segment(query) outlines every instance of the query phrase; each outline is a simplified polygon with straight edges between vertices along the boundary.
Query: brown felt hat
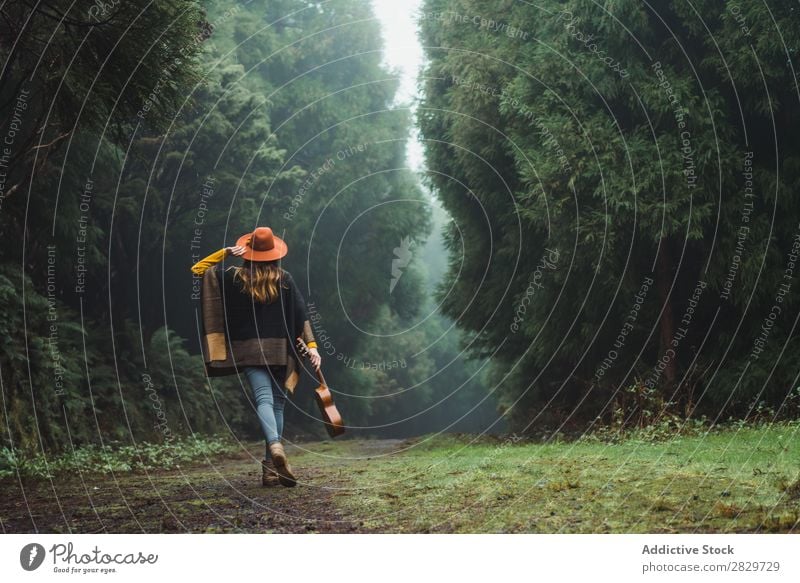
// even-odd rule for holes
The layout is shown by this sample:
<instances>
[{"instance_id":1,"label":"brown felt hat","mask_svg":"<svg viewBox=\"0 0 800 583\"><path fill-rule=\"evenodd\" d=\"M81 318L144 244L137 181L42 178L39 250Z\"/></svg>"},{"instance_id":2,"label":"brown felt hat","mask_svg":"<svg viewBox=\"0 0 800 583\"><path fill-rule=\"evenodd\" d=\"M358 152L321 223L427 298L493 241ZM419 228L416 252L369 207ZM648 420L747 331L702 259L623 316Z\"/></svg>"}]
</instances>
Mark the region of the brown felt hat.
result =
<instances>
[{"instance_id":1,"label":"brown felt hat","mask_svg":"<svg viewBox=\"0 0 800 583\"><path fill-rule=\"evenodd\" d=\"M258 227L252 232L241 236L237 241L236 245L246 247L247 251L239 257L243 259L258 262L272 261L284 257L288 252L288 248L285 242L281 239L273 234L272 228L267 227Z\"/></svg>"}]
</instances>

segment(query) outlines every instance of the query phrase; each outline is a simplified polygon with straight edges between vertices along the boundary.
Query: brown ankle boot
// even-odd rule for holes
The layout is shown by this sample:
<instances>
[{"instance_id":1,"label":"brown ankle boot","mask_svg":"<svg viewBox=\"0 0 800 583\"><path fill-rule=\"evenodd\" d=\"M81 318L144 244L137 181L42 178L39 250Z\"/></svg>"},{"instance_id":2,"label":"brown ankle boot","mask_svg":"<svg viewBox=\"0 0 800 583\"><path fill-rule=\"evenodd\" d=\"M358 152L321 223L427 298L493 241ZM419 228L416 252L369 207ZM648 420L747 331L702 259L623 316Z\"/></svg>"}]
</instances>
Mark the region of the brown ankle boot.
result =
<instances>
[{"instance_id":1,"label":"brown ankle boot","mask_svg":"<svg viewBox=\"0 0 800 583\"><path fill-rule=\"evenodd\" d=\"M296 479L287 460L283 445L279 442L277 442L269 445L270 452L280 484L287 487L292 487L296 485Z\"/></svg>"},{"instance_id":2,"label":"brown ankle boot","mask_svg":"<svg viewBox=\"0 0 800 583\"><path fill-rule=\"evenodd\" d=\"M271 459L261 461L262 469L262 486L269 487L277 486L280 484L278 475L275 470L275 467Z\"/></svg>"}]
</instances>

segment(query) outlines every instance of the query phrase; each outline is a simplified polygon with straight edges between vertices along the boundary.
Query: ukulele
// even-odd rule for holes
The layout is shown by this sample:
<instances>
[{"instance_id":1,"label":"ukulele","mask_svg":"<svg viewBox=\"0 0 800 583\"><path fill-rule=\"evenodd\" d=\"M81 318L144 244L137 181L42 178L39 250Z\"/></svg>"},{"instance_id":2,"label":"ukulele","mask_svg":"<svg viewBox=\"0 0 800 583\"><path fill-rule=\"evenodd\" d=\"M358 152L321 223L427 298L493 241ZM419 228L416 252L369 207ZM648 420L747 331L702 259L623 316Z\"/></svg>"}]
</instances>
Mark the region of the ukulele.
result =
<instances>
[{"instance_id":1,"label":"ukulele","mask_svg":"<svg viewBox=\"0 0 800 583\"><path fill-rule=\"evenodd\" d=\"M316 369L316 375L321 385L315 389L315 398L328 434L333 438L344 433L345 431L342 418L333 401L333 397L327 385L323 375L320 369ZM296 340L296 344L298 352L302 357L307 358L310 356L310 350L303 340L299 336Z\"/></svg>"}]
</instances>

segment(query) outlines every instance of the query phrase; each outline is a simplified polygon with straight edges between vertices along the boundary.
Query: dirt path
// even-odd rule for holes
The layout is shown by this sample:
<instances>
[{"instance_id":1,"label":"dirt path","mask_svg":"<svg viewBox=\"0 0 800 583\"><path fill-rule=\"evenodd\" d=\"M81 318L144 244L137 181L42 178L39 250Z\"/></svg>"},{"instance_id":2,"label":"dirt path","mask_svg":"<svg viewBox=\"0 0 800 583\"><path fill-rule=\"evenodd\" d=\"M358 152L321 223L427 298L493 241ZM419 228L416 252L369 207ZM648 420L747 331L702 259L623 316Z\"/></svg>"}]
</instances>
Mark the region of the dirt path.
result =
<instances>
[{"instance_id":1,"label":"dirt path","mask_svg":"<svg viewBox=\"0 0 800 583\"><path fill-rule=\"evenodd\" d=\"M82 533L255 532L293 533L314 532L334 533L369 532L358 520L344 515L336 507L333 501L338 489L348 487L348 468L366 458L391 454L403 446L400 440L343 441L336 444L336 458L324 456L328 444L304 444L313 454L289 447L287 451L300 482L296 488L261 487L258 461L264 445L254 444L238 454L195 463L175 470L133 474L81 474L61 476L53 480L27 480L3 479L0 484L3 494L0 504L0 524L3 532Z\"/></svg>"}]
</instances>

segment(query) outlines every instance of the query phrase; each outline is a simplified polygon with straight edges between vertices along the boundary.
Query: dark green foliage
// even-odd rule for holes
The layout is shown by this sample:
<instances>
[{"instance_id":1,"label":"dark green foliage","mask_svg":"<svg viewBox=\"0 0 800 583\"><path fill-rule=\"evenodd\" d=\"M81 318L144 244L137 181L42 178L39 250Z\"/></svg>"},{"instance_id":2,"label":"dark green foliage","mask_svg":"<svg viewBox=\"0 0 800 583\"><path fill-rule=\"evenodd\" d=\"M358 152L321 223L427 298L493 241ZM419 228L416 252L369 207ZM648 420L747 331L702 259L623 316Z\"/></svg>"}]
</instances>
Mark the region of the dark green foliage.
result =
<instances>
[{"instance_id":1,"label":"dark green foliage","mask_svg":"<svg viewBox=\"0 0 800 583\"><path fill-rule=\"evenodd\" d=\"M248 74L236 81L262 95L270 110L272 132L285 153L282 169L301 168L299 180L267 183L255 214L249 215L250 226L266 222L283 235L291 246L285 265L302 285L313 314L327 378L337 394L338 405L352 425L385 433L412 434L420 428L438 427L436 415L417 418L457 386L455 374L442 381L429 352L421 350L437 340L438 315L417 326L424 313L426 292L419 254L430 231L429 207L412 174L405 169L405 142L411 120L407 110L392 106L398 81L381 66L381 42L378 22L365 19L368 9L362 0L342 0L318 5L301 2L255 1L227 21L220 16L226 4L210 11L211 22L222 21L214 36L215 49L225 63L237 61ZM411 258L392 288L392 263L406 247ZM475 391L468 396L462 391L455 407L452 399L445 407L460 412L477 400ZM297 401L303 410L316 414L307 392L299 391ZM303 420L303 413L289 413L292 424Z\"/></svg>"},{"instance_id":2,"label":"dark green foliage","mask_svg":"<svg viewBox=\"0 0 800 583\"><path fill-rule=\"evenodd\" d=\"M209 33L200 3L195 0L132 1L103 3L87 0L48 3L11 0L3 4L2 34L0 38L0 58L3 64L0 82L0 103L3 109L0 128L6 130L11 122L11 112L17 99L27 94L21 117L21 128L15 137L10 160L13 171L6 183L6 194L10 195L48 165L48 154L70 144L79 130L119 143L125 142L128 131L140 121L139 114L154 101L163 105L179 103L185 85L198 78L197 55ZM163 128L172 120L171 108L156 106L147 114L151 123Z\"/></svg>"},{"instance_id":3,"label":"dark green foliage","mask_svg":"<svg viewBox=\"0 0 800 583\"><path fill-rule=\"evenodd\" d=\"M43 4L5 3L0 52L5 67L2 88L2 136L13 138L3 161L2 219L4 243L0 260L4 338L0 370L5 405L0 416L3 446L50 453L92 442L149 438L168 440L193 430L220 431L225 424L208 412L214 409L199 357L189 355L174 337L169 342L162 324L138 310L137 283L149 291L159 284L137 268L137 239L142 234L149 243L159 226L155 219L131 212L144 193L149 169L141 169L140 179L120 180L126 159L139 160L146 148L137 142L129 148L130 137L146 131L152 139L171 124L185 97L187 85L200 80L202 43L209 31L199 2L181 1L158 2ZM174 357L161 378L148 372L147 355ZM243 408L237 393L221 399L235 425L241 423ZM159 209L170 201L157 195L148 200ZM144 247L152 266L159 267L151 248ZM152 306L150 295L141 303Z\"/></svg>"},{"instance_id":4,"label":"dark green foliage","mask_svg":"<svg viewBox=\"0 0 800 583\"><path fill-rule=\"evenodd\" d=\"M51 478L66 474L103 474L109 476L131 471L142 472L180 467L182 463L207 459L212 456L234 453L238 448L234 442L220 437L193 437L166 443L138 443L134 445L105 444L101 446L89 445L69 450L64 453L49 459L42 455L27 457L20 455L19 451L6 448L0 449L0 477Z\"/></svg>"},{"instance_id":5,"label":"dark green foliage","mask_svg":"<svg viewBox=\"0 0 800 583\"><path fill-rule=\"evenodd\" d=\"M287 240L291 249L284 266L293 272L317 315L327 379L344 393L338 401L350 425L403 433L434 428L440 417L425 412L463 378L460 371L443 383L428 381L439 365L453 360L457 348L451 338L411 359L411 355L436 340L442 320L436 316L417 328L426 299L425 270L415 252L391 290L392 261L403 242L421 249L430 230L427 202L405 162L405 143L411 121L407 110L393 106L397 82L382 65L378 22L363 18L370 10L366 0L336 0L319 6L296 1L235 3L178 1L109 3L75 3L62 23L56 5L5 3L0 57L8 64L2 86L2 132L12 126L21 86L30 89L11 159L0 208L4 242L0 257L0 312L3 316L0 372L5 407L0 412L4 447L49 453L90 443L174 440L186 435L224 433L247 440L261 435L246 383L236 377L207 380L199 354L200 288L188 267L258 225L268 224ZM320 431L307 381L296 396L287 425L288 434ZM458 416L481 391L474 379L445 416ZM49 49L39 41L53 33ZM41 54L45 65L32 69Z\"/></svg>"},{"instance_id":6,"label":"dark green foliage","mask_svg":"<svg viewBox=\"0 0 800 583\"><path fill-rule=\"evenodd\" d=\"M475 354L498 354L497 379L520 429L551 415L560 423L612 414L619 389L638 384L658 388L668 406L691 414L697 406L712 415L747 415L753 402L763 400L777 407L796 384L794 318L800 284L794 282L783 300L776 300L795 237L799 235L797 198L792 195L800 178L796 72L800 22L789 5L765 6L762 2L645 4L631 0L602 4L581 1L528 3L428 0L423 10L422 37L429 58L420 121L433 186L453 218L450 243L453 253L443 308L472 335ZM783 310L760 357L751 355L763 323L777 303ZM499 19L518 33L477 25L472 16ZM736 249L741 225L749 229L744 251ZM752 36L744 35L733 8L744 15ZM752 151L752 197L744 188ZM539 265L557 251L557 266ZM706 287L697 295L698 280Z\"/></svg>"}]
</instances>

